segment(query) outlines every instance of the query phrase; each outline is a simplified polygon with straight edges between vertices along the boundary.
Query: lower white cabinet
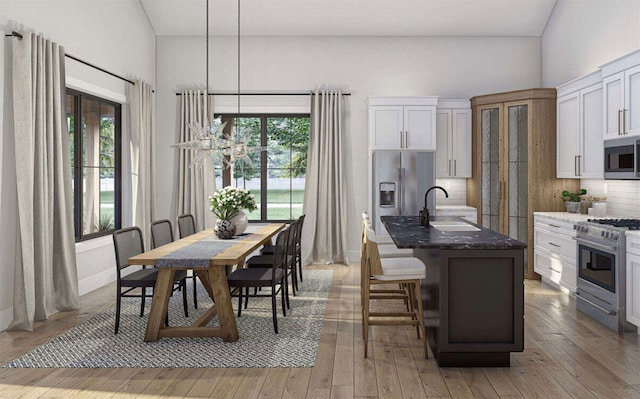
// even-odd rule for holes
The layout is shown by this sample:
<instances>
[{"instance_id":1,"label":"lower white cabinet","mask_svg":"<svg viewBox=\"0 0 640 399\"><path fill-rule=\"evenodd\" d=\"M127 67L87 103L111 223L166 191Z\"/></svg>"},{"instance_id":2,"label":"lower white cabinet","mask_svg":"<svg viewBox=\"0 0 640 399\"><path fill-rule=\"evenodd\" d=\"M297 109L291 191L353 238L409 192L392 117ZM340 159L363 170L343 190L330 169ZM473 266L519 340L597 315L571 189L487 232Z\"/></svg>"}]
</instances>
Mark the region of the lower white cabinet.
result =
<instances>
[{"instance_id":1,"label":"lower white cabinet","mask_svg":"<svg viewBox=\"0 0 640 399\"><path fill-rule=\"evenodd\" d=\"M626 317L629 322L639 327L640 327L640 235L634 234L627 234L627 241L626 266Z\"/></svg>"},{"instance_id":2,"label":"lower white cabinet","mask_svg":"<svg viewBox=\"0 0 640 399\"><path fill-rule=\"evenodd\" d=\"M534 218L534 271L542 276L543 281L571 292L575 292L577 283L576 260L576 243L574 239L576 235L572 223L563 222L552 218L536 215Z\"/></svg>"}]
</instances>

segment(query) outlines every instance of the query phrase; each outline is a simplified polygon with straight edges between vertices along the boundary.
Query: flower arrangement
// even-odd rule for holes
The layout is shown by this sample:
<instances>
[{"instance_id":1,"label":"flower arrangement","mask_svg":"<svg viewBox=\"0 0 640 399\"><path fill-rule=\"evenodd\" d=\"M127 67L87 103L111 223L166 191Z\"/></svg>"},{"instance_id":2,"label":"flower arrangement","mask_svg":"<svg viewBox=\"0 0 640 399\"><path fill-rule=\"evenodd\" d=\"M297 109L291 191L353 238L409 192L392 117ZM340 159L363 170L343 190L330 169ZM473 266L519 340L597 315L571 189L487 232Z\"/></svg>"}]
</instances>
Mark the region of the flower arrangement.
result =
<instances>
[{"instance_id":1,"label":"flower arrangement","mask_svg":"<svg viewBox=\"0 0 640 399\"><path fill-rule=\"evenodd\" d=\"M209 197L210 207L210 211L220 219L225 220L229 220L238 214L240 210L245 209L252 211L257 209L255 201L255 196L249 192L249 190L228 186L215 192L214 195Z\"/></svg>"}]
</instances>

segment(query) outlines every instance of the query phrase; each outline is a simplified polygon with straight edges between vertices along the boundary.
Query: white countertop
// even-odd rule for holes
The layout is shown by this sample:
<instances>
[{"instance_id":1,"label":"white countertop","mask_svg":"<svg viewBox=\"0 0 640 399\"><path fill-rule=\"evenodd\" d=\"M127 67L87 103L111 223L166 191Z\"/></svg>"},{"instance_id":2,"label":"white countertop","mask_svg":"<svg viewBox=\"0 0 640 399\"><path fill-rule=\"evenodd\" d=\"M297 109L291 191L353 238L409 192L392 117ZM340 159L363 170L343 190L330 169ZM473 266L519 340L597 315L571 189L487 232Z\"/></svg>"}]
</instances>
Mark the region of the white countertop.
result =
<instances>
[{"instance_id":1,"label":"white countertop","mask_svg":"<svg viewBox=\"0 0 640 399\"><path fill-rule=\"evenodd\" d=\"M569 223L573 223L586 221L589 219L596 218L592 215L582 214L578 213L558 212L533 212L534 216L543 216L551 218Z\"/></svg>"},{"instance_id":2,"label":"white countertop","mask_svg":"<svg viewBox=\"0 0 640 399\"><path fill-rule=\"evenodd\" d=\"M477 212L476 208L464 205L437 205L436 208L436 212Z\"/></svg>"}]
</instances>

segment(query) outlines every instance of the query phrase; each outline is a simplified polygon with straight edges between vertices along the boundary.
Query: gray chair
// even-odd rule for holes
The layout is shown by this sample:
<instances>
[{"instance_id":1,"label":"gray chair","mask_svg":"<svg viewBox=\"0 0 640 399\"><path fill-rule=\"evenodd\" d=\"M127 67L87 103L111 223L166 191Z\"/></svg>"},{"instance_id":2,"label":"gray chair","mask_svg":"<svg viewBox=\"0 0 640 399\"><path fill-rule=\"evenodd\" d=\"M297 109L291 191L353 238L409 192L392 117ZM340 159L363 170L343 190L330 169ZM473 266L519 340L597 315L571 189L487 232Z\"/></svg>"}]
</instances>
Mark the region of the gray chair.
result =
<instances>
[{"instance_id":1,"label":"gray chair","mask_svg":"<svg viewBox=\"0 0 640 399\"><path fill-rule=\"evenodd\" d=\"M140 318L144 315L145 299L152 296L157 277L157 270L153 268L148 268L144 266L139 270L123 276L122 271L129 266L128 259L133 256L140 254L144 252L144 246L141 230L137 227L130 227L114 231L113 238L115 253L117 273L116 311L115 326L115 335L119 330L121 303L121 298L126 297L137 297L141 298ZM174 279L174 285L183 289L183 306L186 318L188 316L188 312L186 296L186 287L185 283L186 271L176 271ZM139 293L133 293L138 287L142 291ZM147 293L147 288L151 288L151 294ZM166 322L168 325L168 317Z\"/></svg>"},{"instance_id":2,"label":"gray chair","mask_svg":"<svg viewBox=\"0 0 640 399\"><path fill-rule=\"evenodd\" d=\"M285 296L288 302L287 264L285 260L287 256L287 243L289 239L289 234L291 229L287 228L279 233L276 240L275 252L273 258L273 263L268 267L244 268L233 271L227 278L229 287L233 287L238 288L238 295L239 300L238 309L238 317L241 317L242 303L243 295L245 298L245 310L247 306L247 301L249 296L264 297L270 296L272 300L272 313L274 329L275 333L278 334L276 303L277 294L280 293L281 297L283 315L286 316ZM271 292L268 294L258 294L256 289L253 295L250 295L250 288L261 288L271 287Z\"/></svg>"},{"instance_id":3,"label":"gray chair","mask_svg":"<svg viewBox=\"0 0 640 399\"><path fill-rule=\"evenodd\" d=\"M192 214L186 214L178 216L178 228L179 238L183 238L192 235L196 233L195 221ZM193 280L193 292L194 308L197 309L197 277L194 271L191 277Z\"/></svg>"}]
</instances>

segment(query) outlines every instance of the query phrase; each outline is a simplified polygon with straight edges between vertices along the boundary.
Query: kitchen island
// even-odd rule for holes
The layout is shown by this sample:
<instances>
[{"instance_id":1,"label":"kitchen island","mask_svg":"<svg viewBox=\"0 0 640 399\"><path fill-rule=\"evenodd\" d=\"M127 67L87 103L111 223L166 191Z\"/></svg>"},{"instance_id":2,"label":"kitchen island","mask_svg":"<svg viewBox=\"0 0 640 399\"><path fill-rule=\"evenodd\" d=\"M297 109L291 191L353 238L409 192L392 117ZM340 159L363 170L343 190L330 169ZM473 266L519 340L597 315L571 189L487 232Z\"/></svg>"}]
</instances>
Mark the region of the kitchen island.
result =
<instances>
[{"instance_id":1,"label":"kitchen island","mask_svg":"<svg viewBox=\"0 0 640 399\"><path fill-rule=\"evenodd\" d=\"M495 366L504 367L510 365L510 352L520 352L524 350L524 252L526 244L458 218L444 217L435 217L430 220L430 227L421 226L419 216L384 216L380 218L398 248L412 248L415 256L425 262L427 273L421 287L429 346L441 367L480 367Z\"/></svg>"}]
</instances>

